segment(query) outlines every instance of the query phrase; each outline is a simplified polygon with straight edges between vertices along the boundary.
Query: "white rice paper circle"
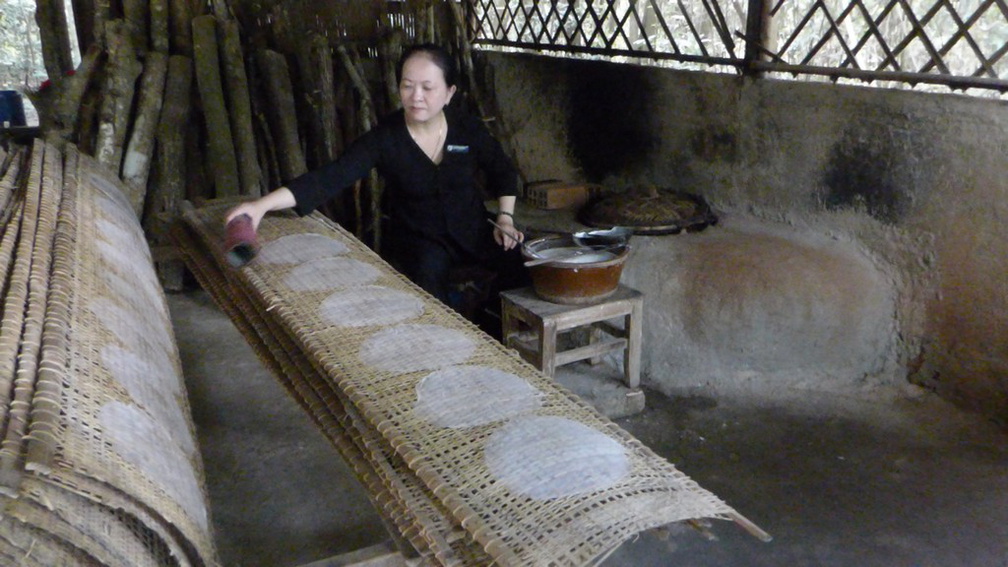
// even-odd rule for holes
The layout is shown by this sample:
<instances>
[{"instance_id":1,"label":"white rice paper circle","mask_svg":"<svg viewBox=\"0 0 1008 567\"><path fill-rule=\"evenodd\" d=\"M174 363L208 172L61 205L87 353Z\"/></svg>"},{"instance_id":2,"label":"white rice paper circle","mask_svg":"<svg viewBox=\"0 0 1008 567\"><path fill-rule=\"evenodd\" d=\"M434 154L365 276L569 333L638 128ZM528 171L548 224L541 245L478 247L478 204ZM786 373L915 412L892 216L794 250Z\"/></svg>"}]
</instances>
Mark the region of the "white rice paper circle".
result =
<instances>
[{"instance_id":1,"label":"white rice paper circle","mask_svg":"<svg viewBox=\"0 0 1008 567\"><path fill-rule=\"evenodd\" d=\"M364 285L372 283L379 277L381 272L373 265L349 258L341 257L324 258L303 264L291 270L284 278L284 282L292 291L320 291L344 288Z\"/></svg>"},{"instance_id":2,"label":"white rice paper circle","mask_svg":"<svg viewBox=\"0 0 1008 567\"><path fill-rule=\"evenodd\" d=\"M188 454L194 454L196 447L179 401L181 397L181 383L171 366L160 366L138 356L130 350L113 345L107 345L101 349L101 359L112 378L126 389L132 399L158 421L168 427L174 440Z\"/></svg>"},{"instance_id":3,"label":"white rice paper circle","mask_svg":"<svg viewBox=\"0 0 1008 567\"><path fill-rule=\"evenodd\" d=\"M168 329L159 322L159 318L153 318L128 307L119 304L108 298L99 296L91 300L87 305L87 309L99 320L103 327L109 331L127 347L136 352L143 353L148 356L158 353L160 359L175 352L173 338ZM145 352L150 349L155 352Z\"/></svg>"},{"instance_id":4,"label":"white rice paper circle","mask_svg":"<svg viewBox=\"0 0 1008 567\"><path fill-rule=\"evenodd\" d=\"M463 332L436 325L426 324L404 324L379 331L364 341L360 349L359 358L361 362L373 368L396 373L405 373L426 370L430 371L463 363L472 355L476 347L475 341Z\"/></svg>"},{"instance_id":5,"label":"white rice paper circle","mask_svg":"<svg viewBox=\"0 0 1008 567\"><path fill-rule=\"evenodd\" d=\"M136 406L114 401L102 406L98 417L106 440L110 441L113 450L126 461L134 466L156 485L160 487L203 529L207 528L208 516L200 484L196 477L189 458L173 440L162 424L154 420L145 412Z\"/></svg>"},{"instance_id":6,"label":"white rice paper circle","mask_svg":"<svg viewBox=\"0 0 1008 567\"><path fill-rule=\"evenodd\" d=\"M417 400L415 411L419 417L439 427L454 428L463 428L479 426L511 418L536 409L540 407L539 391L525 380L515 375L492 367L465 365L446 368L432 373L423 378L417 386Z\"/></svg>"},{"instance_id":7,"label":"white rice paper circle","mask_svg":"<svg viewBox=\"0 0 1008 567\"><path fill-rule=\"evenodd\" d=\"M368 286L364 287L336 292L326 298L320 306L320 317L328 323L343 327L360 327L376 325L391 325L418 317L424 313L424 305L422 300L414 294L381 286Z\"/></svg>"},{"instance_id":8,"label":"white rice paper circle","mask_svg":"<svg viewBox=\"0 0 1008 567\"><path fill-rule=\"evenodd\" d=\"M601 432L569 419L553 416L520 416L506 423L489 438L484 449L485 462L492 475L510 491L537 500L546 500L577 495L608 488L628 475L631 468L625 450L620 443Z\"/></svg>"},{"instance_id":9,"label":"white rice paper circle","mask_svg":"<svg viewBox=\"0 0 1008 567\"><path fill-rule=\"evenodd\" d=\"M312 233L302 233L283 236L263 244L257 256L257 261L266 264L300 264L312 260L342 255L346 253L349 248L343 242L324 235Z\"/></svg>"}]
</instances>

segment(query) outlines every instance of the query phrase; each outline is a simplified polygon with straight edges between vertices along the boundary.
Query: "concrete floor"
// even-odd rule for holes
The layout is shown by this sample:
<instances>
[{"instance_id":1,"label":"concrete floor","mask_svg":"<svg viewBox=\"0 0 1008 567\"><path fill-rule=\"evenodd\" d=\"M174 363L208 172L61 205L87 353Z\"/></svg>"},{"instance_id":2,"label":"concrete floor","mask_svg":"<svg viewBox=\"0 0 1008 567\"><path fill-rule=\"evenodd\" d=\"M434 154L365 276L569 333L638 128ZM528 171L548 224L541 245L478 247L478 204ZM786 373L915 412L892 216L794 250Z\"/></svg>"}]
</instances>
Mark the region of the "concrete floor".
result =
<instances>
[{"instance_id":1,"label":"concrete floor","mask_svg":"<svg viewBox=\"0 0 1008 567\"><path fill-rule=\"evenodd\" d=\"M678 526L648 532L617 549L604 564L608 566L849 566L1008 567L1008 434L973 415L963 414L930 394L908 391L834 394L796 392L769 402L758 396L695 394L672 398L648 391L646 411L616 422L775 537L764 544L728 522L712 522L713 542L694 529ZM337 565L347 553L382 544L388 539L363 490L321 434L256 359L239 334L201 291L168 295L203 458L220 559L228 567Z\"/></svg>"}]
</instances>

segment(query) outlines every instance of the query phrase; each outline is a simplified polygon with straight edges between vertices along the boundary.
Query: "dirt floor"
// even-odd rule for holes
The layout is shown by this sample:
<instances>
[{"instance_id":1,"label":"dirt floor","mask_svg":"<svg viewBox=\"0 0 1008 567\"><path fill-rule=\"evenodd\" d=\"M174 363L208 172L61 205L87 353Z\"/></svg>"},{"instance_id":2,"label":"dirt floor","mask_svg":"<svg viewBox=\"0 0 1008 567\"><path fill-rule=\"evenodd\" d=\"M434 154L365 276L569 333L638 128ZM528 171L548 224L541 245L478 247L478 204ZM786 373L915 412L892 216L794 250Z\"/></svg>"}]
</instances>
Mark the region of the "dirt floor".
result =
<instances>
[{"instance_id":1,"label":"dirt floor","mask_svg":"<svg viewBox=\"0 0 1008 567\"><path fill-rule=\"evenodd\" d=\"M649 391L644 412L615 421L774 537L770 543L762 543L731 522L712 521L708 534L680 525L645 533L614 551L605 566L851 566L1008 567L1008 434L980 418L960 412L930 394L909 390L850 394L795 392L768 402L765 397L705 393L673 398ZM358 482L307 417L259 363L238 332L201 291L168 296L203 457L219 553L224 566L299 566L323 560L387 541L387 535Z\"/></svg>"}]
</instances>

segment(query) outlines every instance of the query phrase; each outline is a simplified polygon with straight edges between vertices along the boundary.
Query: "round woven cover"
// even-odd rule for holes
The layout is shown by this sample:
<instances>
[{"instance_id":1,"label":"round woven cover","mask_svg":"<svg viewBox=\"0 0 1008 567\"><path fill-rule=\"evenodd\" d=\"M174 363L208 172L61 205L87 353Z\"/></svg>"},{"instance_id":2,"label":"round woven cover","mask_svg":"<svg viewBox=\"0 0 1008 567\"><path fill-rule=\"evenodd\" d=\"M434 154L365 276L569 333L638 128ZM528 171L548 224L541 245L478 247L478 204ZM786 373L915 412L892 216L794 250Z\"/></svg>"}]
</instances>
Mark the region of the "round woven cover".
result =
<instances>
[{"instance_id":1,"label":"round woven cover","mask_svg":"<svg viewBox=\"0 0 1008 567\"><path fill-rule=\"evenodd\" d=\"M708 226L717 222L717 218L701 196L678 191L651 188L644 190L637 190L606 195L594 201L580 211L580 221L589 226L603 228L622 226L632 228L635 234L676 234L684 230L692 232L702 230Z\"/></svg>"}]
</instances>

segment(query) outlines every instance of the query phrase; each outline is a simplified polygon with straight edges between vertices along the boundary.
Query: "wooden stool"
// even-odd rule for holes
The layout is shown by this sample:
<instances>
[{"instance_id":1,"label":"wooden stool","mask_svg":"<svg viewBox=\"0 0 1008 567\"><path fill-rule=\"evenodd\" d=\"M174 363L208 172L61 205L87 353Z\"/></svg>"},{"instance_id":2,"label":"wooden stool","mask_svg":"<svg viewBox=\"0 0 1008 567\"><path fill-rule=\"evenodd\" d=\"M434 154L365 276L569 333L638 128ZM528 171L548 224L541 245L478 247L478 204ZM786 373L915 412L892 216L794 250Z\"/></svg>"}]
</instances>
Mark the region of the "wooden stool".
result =
<instances>
[{"instance_id":1,"label":"wooden stool","mask_svg":"<svg viewBox=\"0 0 1008 567\"><path fill-rule=\"evenodd\" d=\"M552 378L556 367L589 358L594 363L605 353L622 349L624 353L625 384L632 389L639 388L642 330L643 294L621 284L612 296L596 303L583 305L571 305L549 302L539 298L531 287L502 292L502 335L506 346L517 349L523 358ZM587 346L557 352L557 337L559 333L591 325L591 340ZM607 321L622 316L624 320L623 329L612 325ZM602 332L610 336L603 338Z\"/></svg>"}]
</instances>

